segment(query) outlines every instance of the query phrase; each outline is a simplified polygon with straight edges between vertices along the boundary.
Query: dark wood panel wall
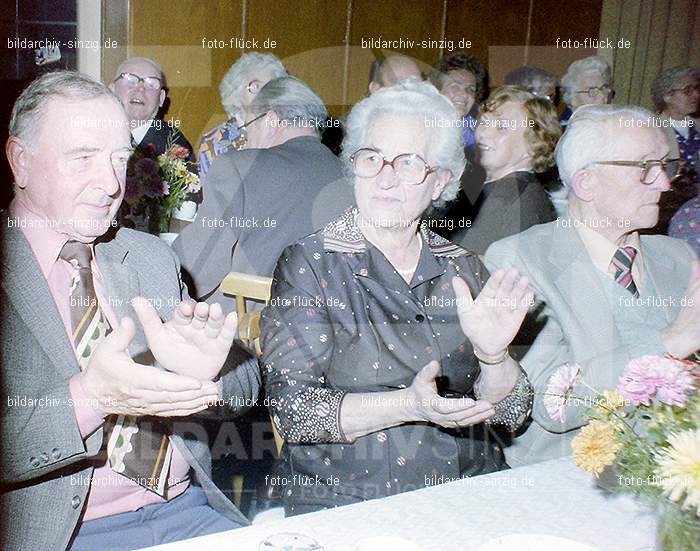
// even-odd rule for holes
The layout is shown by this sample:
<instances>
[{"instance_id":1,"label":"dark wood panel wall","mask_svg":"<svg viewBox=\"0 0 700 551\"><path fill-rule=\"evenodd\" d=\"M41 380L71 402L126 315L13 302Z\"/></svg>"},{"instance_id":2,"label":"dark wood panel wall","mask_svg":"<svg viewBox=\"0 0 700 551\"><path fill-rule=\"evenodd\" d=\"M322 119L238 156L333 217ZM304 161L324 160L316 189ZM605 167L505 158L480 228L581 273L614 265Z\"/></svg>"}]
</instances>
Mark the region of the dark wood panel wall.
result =
<instances>
[{"instance_id":1,"label":"dark wood panel wall","mask_svg":"<svg viewBox=\"0 0 700 551\"><path fill-rule=\"evenodd\" d=\"M376 55L387 54L375 40L403 41L394 50L415 57L426 70L445 52L458 50L460 41L471 43L467 51L487 64L494 84L499 84L508 71L526 62L561 74L572 60L596 52L557 48L556 40L598 38L603 0L460 0L116 0L109 0L105 17L115 18L103 24L118 34L119 27L124 27L128 42L127 52L115 51L103 60L103 77L110 80L118 62L117 56L142 55L156 58L164 67L169 80L171 103L169 115L181 120L185 134L194 141L206 130L226 118L219 101L218 84L225 72L243 51L253 49L272 52L280 58L292 73L310 84L327 103L332 114L338 116L365 95L370 64Z\"/></svg>"}]
</instances>

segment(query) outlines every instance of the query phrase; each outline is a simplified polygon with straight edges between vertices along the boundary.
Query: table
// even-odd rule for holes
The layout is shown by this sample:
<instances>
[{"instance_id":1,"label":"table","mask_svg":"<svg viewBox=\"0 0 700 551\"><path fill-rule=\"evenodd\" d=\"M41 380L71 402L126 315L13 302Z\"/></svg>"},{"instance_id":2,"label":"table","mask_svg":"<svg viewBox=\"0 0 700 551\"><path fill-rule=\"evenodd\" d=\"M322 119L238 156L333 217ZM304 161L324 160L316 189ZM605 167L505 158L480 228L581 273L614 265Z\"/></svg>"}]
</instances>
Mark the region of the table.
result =
<instances>
[{"instance_id":1,"label":"table","mask_svg":"<svg viewBox=\"0 0 700 551\"><path fill-rule=\"evenodd\" d=\"M156 550L178 551L200 549L213 550L257 551L259 543L269 535L282 532L299 532L313 537L329 551L352 551L363 538L384 535L400 536L417 544L427 551L461 551L476 550L483 544L497 537L509 534L545 534L569 538L603 551L654 551L656 523L650 511L629 495L608 495L595 485L595 481L576 467L570 457L566 457L510 470L428 487L424 489L344 507L288 518L273 522L150 548Z\"/></svg>"}]
</instances>

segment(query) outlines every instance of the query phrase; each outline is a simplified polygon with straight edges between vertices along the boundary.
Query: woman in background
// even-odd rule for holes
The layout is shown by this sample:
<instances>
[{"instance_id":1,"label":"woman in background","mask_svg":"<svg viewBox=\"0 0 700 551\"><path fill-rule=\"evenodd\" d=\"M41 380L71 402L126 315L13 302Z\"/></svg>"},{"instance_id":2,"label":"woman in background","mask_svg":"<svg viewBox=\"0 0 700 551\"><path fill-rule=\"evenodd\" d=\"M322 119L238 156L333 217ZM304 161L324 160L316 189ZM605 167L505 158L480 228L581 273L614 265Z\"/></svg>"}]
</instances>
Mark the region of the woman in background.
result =
<instances>
[{"instance_id":1,"label":"woman in background","mask_svg":"<svg viewBox=\"0 0 700 551\"><path fill-rule=\"evenodd\" d=\"M554 149L561 133L556 110L550 101L513 86L503 86L495 91L483 105L476 134L478 158L486 173L486 180L474 207L470 224L452 236L455 242L479 254L484 254L489 245L498 240L518 233L534 225L552 221L555 217L551 202L535 173L544 171L554 165Z\"/></svg>"}]
</instances>

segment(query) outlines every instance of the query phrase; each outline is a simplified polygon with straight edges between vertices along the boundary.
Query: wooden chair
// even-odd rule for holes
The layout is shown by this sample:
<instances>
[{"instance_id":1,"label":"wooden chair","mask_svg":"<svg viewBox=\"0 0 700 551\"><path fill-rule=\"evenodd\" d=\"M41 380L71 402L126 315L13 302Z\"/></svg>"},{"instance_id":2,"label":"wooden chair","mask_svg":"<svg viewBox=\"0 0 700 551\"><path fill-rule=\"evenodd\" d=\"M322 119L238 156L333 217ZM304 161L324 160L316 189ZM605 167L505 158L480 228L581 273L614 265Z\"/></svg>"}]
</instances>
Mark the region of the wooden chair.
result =
<instances>
[{"instance_id":1,"label":"wooden chair","mask_svg":"<svg viewBox=\"0 0 700 551\"><path fill-rule=\"evenodd\" d=\"M235 272L231 272L223 280L219 289L226 295L235 297L238 322L239 339L255 353L257 357L261 357L260 338L260 325L261 309L247 313L246 300L254 300L266 304L270 302L272 278L258 275ZM276 429L274 424L271 420L272 429L278 454L281 452L283 441Z\"/></svg>"},{"instance_id":2,"label":"wooden chair","mask_svg":"<svg viewBox=\"0 0 700 551\"><path fill-rule=\"evenodd\" d=\"M260 332L260 320L261 310L247 313L246 300L253 300L265 304L269 303L273 278L237 272L230 272L223 280L219 289L225 294L235 297L238 320L239 339L259 357L261 353L259 340Z\"/></svg>"}]
</instances>

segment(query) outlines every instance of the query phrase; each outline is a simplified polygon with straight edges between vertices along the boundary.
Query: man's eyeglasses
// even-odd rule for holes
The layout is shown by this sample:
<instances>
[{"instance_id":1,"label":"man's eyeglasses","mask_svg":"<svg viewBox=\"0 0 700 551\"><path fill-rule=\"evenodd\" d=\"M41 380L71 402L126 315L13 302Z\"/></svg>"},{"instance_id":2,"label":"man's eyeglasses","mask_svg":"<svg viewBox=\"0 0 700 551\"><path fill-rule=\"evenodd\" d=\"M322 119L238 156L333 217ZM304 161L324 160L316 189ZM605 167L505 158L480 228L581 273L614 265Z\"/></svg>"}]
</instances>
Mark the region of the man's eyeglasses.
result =
<instances>
[{"instance_id":1,"label":"man's eyeglasses","mask_svg":"<svg viewBox=\"0 0 700 551\"><path fill-rule=\"evenodd\" d=\"M402 154L397 156L392 161L387 161L381 153L371 148L363 148L355 152L350 158L356 175L363 178L370 178L378 175L383 169L385 165L389 165L400 180L406 184L417 185L422 184L430 173L435 172L438 168L429 166L419 155L411 153Z\"/></svg>"},{"instance_id":2,"label":"man's eyeglasses","mask_svg":"<svg viewBox=\"0 0 700 551\"><path fill-rule=\"evenodd\" d=\"M671 182L681 174L684 165L680 159L674 159L651 160L643 161L598 161L591 164L618 166L635 167L641 169L640 180L643 185L652 185L658 178L663 170Z\"/></svg>"},{"instance_id":3,"label":"man's eyeglasses","mask_svg":"<svg viewBox=\"0 0 700 551\"><path fill-rule=\"evenodd\" d=\"M118 76L116 80L122 79L129 88L135 88L142 81L145 88L151 90L158 90L162 88L162 83L160 78L151 76L145 77L141 77L135 74L127 72L123 72Z\"/></svg>"},{"instance_id":4,"label":"man's eyeglasses","mask_svg":"<svg viewBox=\"0 0 700 551\"><path fill-rule=\"evenodd\" d=\"M239 126L239 130L241 130L247 127L254 122L266 116L268 112L265 112L244 123L243 125Z\"/></svg>"},{"instance_id":5,"label":"man's eyeglasses","mask_svg":"<svg viewBox=\"0 0 700 551\"><path fill-rule=\"evenodd\" d=\"M587 89L581 90L576 90L575 93L583 94L587 94L591 98L601 95L607 96L612 90L611 86L606 85L596 87L591 87Z\"/></svg>"}]
</instances>

